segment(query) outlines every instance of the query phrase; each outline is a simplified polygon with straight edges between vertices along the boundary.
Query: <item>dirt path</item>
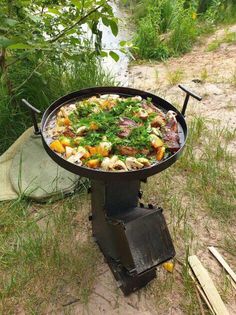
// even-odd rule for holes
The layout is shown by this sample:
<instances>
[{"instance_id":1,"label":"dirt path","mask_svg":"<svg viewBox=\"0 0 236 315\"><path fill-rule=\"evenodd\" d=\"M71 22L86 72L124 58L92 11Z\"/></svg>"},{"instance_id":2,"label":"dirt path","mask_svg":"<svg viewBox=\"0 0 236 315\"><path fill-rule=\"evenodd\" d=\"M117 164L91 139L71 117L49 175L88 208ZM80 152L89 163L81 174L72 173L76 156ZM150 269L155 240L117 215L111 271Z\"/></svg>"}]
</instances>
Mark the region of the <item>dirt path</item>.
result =
<instances>
[{"instance_id":1,"label":"dirt path","mask_svg":"<svg viewBox=\"0 0 236 315\"><path fill-rule=\"evenodd\" d=\"M184 95L176 85L181 82L203 97L201 104L191 99L187 112L188 120L197 115L215 120L232 131L236 128L236 43L223 43L215 50L210 52L206 51L206 47L215 40L224 38L225 30L219 30L213 35L203 40L189 53L179 58L170 60L165 63L146 64L130 66L129 73L130 86L153 92L165 98L174 104L182 104ZM189 314L183 305L188 293L184 292L181 266L177 262L174 275L167 275L162 267L158 267L158 279L140 291L125 298L117 287L116 283L108 267L103 261L102 255L98 252L99 266L93 291L86 306L78 301L63 309L59 308L54 314L65 314L69 313L75 315L98 315L102 314L113 315L168 315ZM195 237L196 247L203 263L205 263L214 279L222 278L222 270L206 250L206 244L216 244L221 239L220 224L215 220L207 217L200 211L195 215L194 222L198 226ZM225 300L231 315L236 313L236 307L235 296L232 292ZM236 32L236 25L229 28L228 32ZM236 143L232 142L231 147L233 152L236 147ZM177 254L181 257L181 248ZM225 256L232 262L232 257ZM86 232L90 235L90 227ZM201 314L194 312L193 314Z\"/></svg>"}]
</instances>

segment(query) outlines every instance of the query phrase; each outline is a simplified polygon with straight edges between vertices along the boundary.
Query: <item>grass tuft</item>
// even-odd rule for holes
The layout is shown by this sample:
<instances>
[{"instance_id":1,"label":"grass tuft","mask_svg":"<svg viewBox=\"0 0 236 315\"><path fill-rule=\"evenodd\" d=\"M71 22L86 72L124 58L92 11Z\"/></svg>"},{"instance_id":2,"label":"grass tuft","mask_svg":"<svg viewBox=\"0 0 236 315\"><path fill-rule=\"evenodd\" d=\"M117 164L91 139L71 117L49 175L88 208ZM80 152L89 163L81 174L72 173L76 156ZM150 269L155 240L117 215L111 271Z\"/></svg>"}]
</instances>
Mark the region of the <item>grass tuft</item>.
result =
<instances>
[{"instance_id":1,"label":"grass tuft","mask_svg":"<svg viewBox=\"0 0 236 315\"><path fill-rule=\"evenodd\" d=\"M178 69L177 70L170 72L167 73L167 77L168 83L172 86L178 84L182 81L184 74L182 70Z\"/></svg>"}]
</instances>

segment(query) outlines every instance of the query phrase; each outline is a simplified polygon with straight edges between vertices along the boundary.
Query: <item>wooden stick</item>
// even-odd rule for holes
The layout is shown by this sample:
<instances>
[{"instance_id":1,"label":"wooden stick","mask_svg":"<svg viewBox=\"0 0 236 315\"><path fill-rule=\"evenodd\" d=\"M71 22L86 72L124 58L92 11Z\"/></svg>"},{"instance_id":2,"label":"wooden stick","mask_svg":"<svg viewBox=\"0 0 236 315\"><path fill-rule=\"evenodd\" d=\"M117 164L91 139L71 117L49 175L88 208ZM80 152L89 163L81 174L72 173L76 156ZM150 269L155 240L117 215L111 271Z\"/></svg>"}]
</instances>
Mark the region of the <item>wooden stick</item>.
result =
<instances>
[{"instance_id":1,"label":"wooden stick","mask_svg":"<svg viewBox=\"0 0 236 315\"><path fill-rule=\"evenodd\" d=\"M224 304L212 280L207 271L203 266L197 257L197 256L193 255L195 256L190 256L188 257L188 261L195 275L199 282L209 301L216 315L229 315L229 313Z\"/></svg>"},{"instance_id":2,"label":"wooden stick","mask_svg":"<svg viewBox=\"0 0 236 315\"><path fill-rule=\"evenodd\" d=\"M218 261L223 267L231 277L236 284L236 275L229 265L228 264L216 249L216 248L212 246L207 248L209 249L209 250Z\"/></svg>"},{"instance_id":3,"label":"wooden stick","mask_svg":"<svg viewBox=\"0 0 236 315\"><path fill-rule=\"evenodd\" d=\"M200 286L193 273L191 269L189 269L189 274L194 283L195 284L198 291L206 304L213 315L215 315L215 313L208 299L207 298L207 297L204 292Z\"/></svg>"},{"instance_id":4,"label":"wooden stick","mask_svg":"<svg viewBox=\"0 0 236 315\"><path fill-rule=\"evenodd\" d=\"M201 313L201 315L205 315L205 312L203 307L201 298L199 292L195 286L195 289L198 301Z\"/></svg>"},{"instance_id":5,"label":"wooden stick","mask_svg":"<svg viewBox=\"0 0 236 315\"><path fill-rule=\"evenodd\" d=\"M236 285L232 279L229 275L226 275L227 278L231 284L234 289L236 290Z\"/></svg>"}]
</instances>

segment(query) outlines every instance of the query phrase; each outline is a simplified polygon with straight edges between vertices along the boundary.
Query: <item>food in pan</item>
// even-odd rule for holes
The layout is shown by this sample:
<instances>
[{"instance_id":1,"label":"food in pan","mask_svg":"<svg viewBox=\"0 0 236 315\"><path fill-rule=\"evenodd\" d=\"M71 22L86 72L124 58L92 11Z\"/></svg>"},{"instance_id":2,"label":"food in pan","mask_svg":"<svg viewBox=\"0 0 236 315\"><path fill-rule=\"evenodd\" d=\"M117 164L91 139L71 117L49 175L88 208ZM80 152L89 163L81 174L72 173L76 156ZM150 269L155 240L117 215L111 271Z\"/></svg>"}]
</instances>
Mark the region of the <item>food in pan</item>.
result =
<instances>
[{"instance_id":1,"label":"food in pan","mask_svg":"<svg viewBox=\"0 0 236 315\"><path fill-rule=\"evenodd\" d=\"M159 109L153 104L151 99L143 99L139 96L131 97L122 97L118 95L102 95L92 97L62 106L47 126L46 131L46 135L51 149L68 161L77 165L105 171L115 171L113 172L136 170L148 167L165 159L180 149L180 142L176 114L173 110L165 113Z\"/></svg>"}]
</instances>

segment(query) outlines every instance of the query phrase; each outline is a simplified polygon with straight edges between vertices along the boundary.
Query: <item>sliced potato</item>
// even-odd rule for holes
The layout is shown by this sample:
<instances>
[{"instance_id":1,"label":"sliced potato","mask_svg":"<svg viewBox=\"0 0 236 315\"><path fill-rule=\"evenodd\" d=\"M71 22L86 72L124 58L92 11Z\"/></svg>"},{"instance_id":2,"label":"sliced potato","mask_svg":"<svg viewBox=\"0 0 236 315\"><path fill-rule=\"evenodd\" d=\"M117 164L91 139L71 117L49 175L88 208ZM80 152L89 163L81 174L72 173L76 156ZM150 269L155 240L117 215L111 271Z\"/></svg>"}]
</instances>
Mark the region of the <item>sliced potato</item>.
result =
<instances>
[{"instance_id":1,"label":"sliced potato","mask_svg":"<svg viewBox=\"0 0 236 315\"><path fill-rule=\"evenodd\" d=\"M165 147L163 146L159 148L158 148L156 156L157 161L161 161L164 157L165 151Z\"/></svg>"},{"instance_id":2,"label":"sliced potato","mask_svg":"<svg viewBox=\"0 0 236 315\"><path fill-rule=\"evenodd\" d=\"M164 144L162 140L157 136L153 134L150 135L150 140L153 147L156 148L162 147Z\"/></svg>"},{"instance_id":3,"label":"sliced potato","mask_svg":"<svg viewBox=\"0 0 236 315\"><path fill-rule=\"evenodd\" d=\"M65 148L64 147L59 140L57 140L53 141L50 145L50 148L54 151L59 153L63 153L65 152Z\"/></svg>"},{"instance_id":4,"label":"sliced potato","mask_svg":"<svg viewBox=\"0 0 236 315\"><path fill-rule=\"evenodd\" d=\"M66 151L65 156L66 154L66 158L69 158L72 154L73 156L74 150L74 149L68 146L66 146L65 151Z\"/></svg>"},{"instance_id":5,"label":"sliced potato","mask_svg":"<svg viewBox=\"0 0 236 315\"><path fill-rule=\"evenodd\" d=\"M97 159L93 159L89 160L86 164L89 168L91 168L95 169L99 167L100 165L100 161Z\"/></svg>"}]
</instances>

